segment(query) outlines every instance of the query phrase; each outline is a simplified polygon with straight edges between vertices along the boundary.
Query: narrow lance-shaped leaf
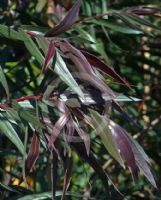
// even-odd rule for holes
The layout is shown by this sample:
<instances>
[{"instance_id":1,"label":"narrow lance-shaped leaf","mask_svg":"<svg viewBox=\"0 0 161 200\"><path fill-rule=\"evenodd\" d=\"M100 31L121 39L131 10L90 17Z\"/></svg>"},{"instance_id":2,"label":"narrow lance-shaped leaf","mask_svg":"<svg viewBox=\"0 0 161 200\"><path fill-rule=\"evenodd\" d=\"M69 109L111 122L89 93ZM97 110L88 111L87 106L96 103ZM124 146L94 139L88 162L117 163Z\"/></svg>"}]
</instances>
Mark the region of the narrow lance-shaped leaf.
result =
<instances>
[{"instance_id":1,"label":"narrow lance-shaped leaf","mask_svg":"<svg viewBox=\"0 0 161 200\"><path fill-rule=\"evenodd\" d=\"M31 144L28 155L27 154L27 158L25 162L25 170L26 174L30 172L30 171L33 167L34 166L37 159L39 155L40 145L40 141L38 136L37 133L34 133L32 139Z\"/></svg>"},{"instance_id":2,"label":"narrow lance-shaped leaf","mask_svg":"<svg viewBox=\"0 0 161 200\"><path fill-rule=\"evenodd\" d=\"M97 112L93 110L89 109L94 126L95 126L96 132L100 137L102 141L102 142L107 150L120 164L120 165L124 167L124 163L119 152L119 148L118 148L116 143L114 139L110 129L109 128L108 121L102 116Z\"/></svg>"},{"instance_id":3,"label":"narrow lance-shaped leaf","mask_svg":"<svg viewBox=\"0 0 161 200\"><path fill-rule=\"evenodd\" d=\"M6 78L2 70L2 69L0 65L0 81L4 88L7 96L7 99L9 99L9 90Z\"/></svg>"},{"instance_id":4,"label":"narrow lance-shaped leaf","mask_svg":"<svg viewBox=\"0 0 161 200\"><path fill-rule=\"evenodd\" d=\"M55 124L52 129L52 133L50 137L50 139L48 145L49 148L53 147L54 143L59 135L60 132L65 125L69 119L69 113L66 113L62 115Z\"/></svg>"},{"instance_id":5,"label":"narrow lance-shaped leaf","mask_svg":"<svg viewBox=\"0 0 161 200\"><path fill-rule=\"evenodd\" d=\"M25 149L23 144L15 130L10 122L6 120L0 120L0 131L9 138L12 143L15 144L15 145L18 149L20 153L24 156L26 155ZM0 115L3 119L4 118L3 115Z\"/></svg>"},{"instance_id":6,"label":"narrow lance-shaped leaf","mask_svg":"<svg viewBox=\"0 0 161 200\"><path fill-rule=\"evenodd\" d=\"M78 127L79 126L75 123L74 122L75 128L78 134L83 141L87 152L87 155L89 155L90 151L90 140L89 136L82 128Z\"/></svg>"},{"instance_id":7,"label":"narrow lance-shaped leaf","mask_svg":"<svg viewBox=\"0 0 161 200\"><path fill-rule=\"evenodd\" d=\"M50 30L44 35L47 37L53 37L57 35L62 33L70 28L74 23L77 19L79 12L81 4L81 0L77 0L77 2L75 4L69 11L63 20L56 26Z\"/></svg>"},{"instance_id":8,"label":"narrow lance-shaped leaf","mask_svg":"<svg viewBox=\"0 0 161 200\"><path fill-rule=\"evenodd\" d=\"M46 71L48 67L51 62L53 57L54 57L55 51L55 42L52 40L51 40L49 45L47 55L46 53L45 61L44 65L42 69L42 72Z\"/></svg>"},{"instance_id":9,"label":"narrow lance-shaped leaf","mask_svg":"<svg viewBox=\"0 0 161 200\"><path fill-rule=\"evenodd\" d=\"M137 169L136 165L133 151L131 146L131 142L128 138L126 134L125 134L123 129L118 125L112 121L110 119L109 122L109 127L114 138L117 144L120 151L120 153L126 162L127 162L128 166L131 170L133 177L136 177L137 175Z\"/></svg>"},{"instance_id":10,"label":"narrow lance-shaped leaf","mask_svg":"<svg viewBox=\"0 0 161 200\"><path fill-rule=\"evenodd\" d=\"M115 70L111 68L106 64L95 56L91 54L85 50L81 50L81 51L85 56L91 65L98 69L102 70L105 73L121 83L127 86L128 87L130 87L129 83L122 78L121 77L119 74L117 74Z\"/></svg>"},{"instance_id":11,"label":"narrow lance-shaped leaf","mask_svg":"<svg viewBox=\"0 0 161 200\"><path fill-rule=\"evenodd\" d=\"M131 137L126 133L131 142L131 144L134 155L136 163L140 171L148 180L156 189L157 187L157 186L154 178L150 170L149 166L147 162L149 162L148 158L144 152L141 148L138 148L138 144L137 146L133 138Z\"/></svg>"},{"instance_id":12,"label":"narrow lance-shaped leaf","mask_svg":"<svg viewBox=\"0 0 161 200\"><path fill-rule=\"evenodd\" d=\"M64 179L63 194L61 200L65 200L65 195L67 190L69 186L71 176L73 165L72 160L72 156L70 151L68 154L66 166L65 174Z\"/></svg>"},{"instance_id":13,"label":"narrow lance-shaped leaf","mask_svg":"<svg viewBox=\"0 0 161 200\"><path fill-rule=\"evenodd\" d=\"M54 68L54 70L65 83L75 92L81 97L82 97L83 99L84 95L81 89L78 85L76 81L74 79L72 75L69 71L64 61L58 52L56 52L56 59L57 57L56 62Z\"/></svg>"},{"instance_id":14,"label":"narrow lance-shaped leaf","mask_svg":"<svg viewBox=\"0 0 161 200\"><path fill-rule=\"evenodd\" d=\"M39 64L43 66L45 60L43 56L34 42L29 35L24 32L23 30L19 30L19 33L21 33L21 38L22 36L25 45L28 50L31 54L33 56L34 56L39 63Z\"/></svg>"}]
</instances>

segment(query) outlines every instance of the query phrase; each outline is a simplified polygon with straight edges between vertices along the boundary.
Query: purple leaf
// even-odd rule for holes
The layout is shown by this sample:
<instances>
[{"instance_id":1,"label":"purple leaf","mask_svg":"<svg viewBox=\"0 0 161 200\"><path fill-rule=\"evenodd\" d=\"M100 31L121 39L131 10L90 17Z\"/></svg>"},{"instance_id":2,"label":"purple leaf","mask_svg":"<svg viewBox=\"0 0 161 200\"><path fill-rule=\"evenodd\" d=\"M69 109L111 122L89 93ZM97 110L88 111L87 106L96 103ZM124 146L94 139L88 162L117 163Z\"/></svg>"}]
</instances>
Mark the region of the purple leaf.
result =
<instances>
[{"instance_id":1,"label":"purple leaf","mask_svg":"<svg viewBox=\"0 0 161 200\"><path fill-rule=\"evenodd\" d=\"M99 69L116 80L120 82L120 83L125 85L130 88L130 84L122 78L121 77L118 73L117 75L117 72L102 61L95 56L91 54L85 50L81 50L81 51L85 56L91 65L98 69Z\"/></svg>"},{"instance_id":2,"label":"purple leaf","mask_svg":"<svg viewBox=\"0 0 161 200\"><path fill-rule=\"evenodd\" d=\"M27 158L25 164L25 168L26 174L29 173L33 166L34 166L39 154L40 145L39 136L38 138L37 133L34 133L33 137L32 138L31 144Z\"/></svg>"},{"instance_id":3,"label":"purple leaf","mask_svg":"<svg viewBox=\"0 0 161 200\"><path fill-rule=\"evenodd\" d=\"M55 42L51 40L49 46L48 51L45 58L45 62L43 68L42 67L42 72L46 71L51 61L54 56L55 52Z\"/></svg>"},{"instance_id":4,"label":"purple leaf","mask_svg":"<svg viewBox=\"0 0 161 200\"><path fill-rule=\"evenodd\" d=\"M72 139L75 131L75 127L74 127L72 119L69 119L68 123L66 124L67 130L67 140L70 144L72 141Z\"/></svg>"},{"instance_id":5,"label":"purple leaf","mask_svg":"<svg viewBox=\"0 0 161 200\"><path fill-rule=\"evenodd\" d=\"M84 143L86 150L88 156L90 152L90 140L89 136L84 130L79 127L78 126L76 123L74 123L75 127L76 130L81 139L85 142Z\"/></svg>"},{"instance_id":6,"label":"purple leaf","mask_svg":"<svg viewBox=\"0 0 161 200\"><path fill-rule=\"evenodd\" d=\"M70 181L70 179L72 171L73 165L71 152L69 152L68 155L67 159L66 168L64 179L63 194L61 198L61 200L64 200L65 198L65 194L68 188Z\"/></svg>"},{"instance_id":7,"label":"purple leaf","mask_svg":"<svg viewBox=\"0 0 161 200\"><path fill-rule=\"evenodd\" d=\"M140 150L138 149L133 140L132 137L129 137L130 141L131 141L131 145L134 155L136 163L136 164L138 167L140 171L148 180L156 189L157 187L157 186L153 176L151 172L148 164L147 161L146 161L144 156Z\"/></svg>"},{"instance_id":8,"label":"purple leaf","mask_svg":"<svg viewBox=\"0 0 161 200\"><path fill-rule=\"evenodd\" d=\"M121 156L122 156L127 163L129 167L131 170L133 177L136 177L137 175L137 169L136 165L133 151L131 146L131 142L128 138L126 134L125 134L123 129L118 125L112 121L110 119L109 123L109 127L114 138L117 144L120 151Z\"/></svg>"},{"instance_id":9,"label":"purple leaf","mask_svg":"<svg viewBox=\"0 0 161 200\"><path fill-rule=\"evenodd\" d=\"M51 133L50 139L48 144L48 148L51 148L53 145L55 141L58 137L60 132L65 125L69 119L69 113L66 113L62 115L55 124L52 130L52 135Z\"/></svg>"},{"instance_id":10,"label":"purple leaf","mask_svg":"<svg viewBox=\"0 0 161 200\"><path fill-rule=\"evenodd\" d=\"M94 70L92 68L90 64L87 60L86 58L82 53L82 52L73 46L68 42L60 42L62 43L58 43L60 44L60 48L66 53L68 52L68 57L72 60L75 65L75 70L73 71L78 71L90 74L94 74Z\"/></svg>"},{"instance_id":11,"label":"purple leaf","mask_svg":"<svg viewBox=\"0 0 161 200\"><path fill-rule=\"evenodd\" d=\"M77 0L77 2L75 4L69 11L65 17L60 23L50 30L45 34L45 37L53 37L57 35L62 33L67 30L74 24L78 17L79 12L81 4L81 0Z\"/></svg>"}]
</instances>

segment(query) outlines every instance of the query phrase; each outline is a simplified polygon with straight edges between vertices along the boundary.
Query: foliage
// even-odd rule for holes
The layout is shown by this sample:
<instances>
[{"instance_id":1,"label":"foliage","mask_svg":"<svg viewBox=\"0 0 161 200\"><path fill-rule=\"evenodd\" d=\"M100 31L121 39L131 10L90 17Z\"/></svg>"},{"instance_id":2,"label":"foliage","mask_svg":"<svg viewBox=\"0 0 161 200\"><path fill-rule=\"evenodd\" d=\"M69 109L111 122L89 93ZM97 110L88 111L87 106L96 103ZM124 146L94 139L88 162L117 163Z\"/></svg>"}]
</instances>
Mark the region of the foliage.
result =
<instances>
[{"instance_id":1,"label":"foliage","mask_svg":"<svg viewBox=\"0 0 161 200\"><path fill-rule=\"evenodd\" d=\"M159 146L160 140L157 136L160 120L158 116L160 95L157 95L155 91L160 88L160 71L159 67L160 44L160 33L159 22L160 16L159 1L150 6L146 3L138 1L123 3L119 1L85 1L77 0L73 6L71 1L66 2L60 1L29 1L2 1L2 15L0 28L1 56L0 80L1 86L0 122L1 140L0 149L1 159L1 177L2 199L35 199L60 198L64 200L66 195L69 199L79 198L84 199L146 199L150 197L155 199L159 196L156 191L157 185L149 167L151 161L134 137L144 145L152 158L155 171L159 170ZM152 185L152 189L141 177L137 180L138 170L145 176ZM129 175L130 170L133 179L139 183L134 185ZM127 114L126 109L132 114ZM120 190L126 197L119 193ZM124 169L127 165L129 170ZM50 30L47 26L51 26Z\"/></svg>"}]
</instances>

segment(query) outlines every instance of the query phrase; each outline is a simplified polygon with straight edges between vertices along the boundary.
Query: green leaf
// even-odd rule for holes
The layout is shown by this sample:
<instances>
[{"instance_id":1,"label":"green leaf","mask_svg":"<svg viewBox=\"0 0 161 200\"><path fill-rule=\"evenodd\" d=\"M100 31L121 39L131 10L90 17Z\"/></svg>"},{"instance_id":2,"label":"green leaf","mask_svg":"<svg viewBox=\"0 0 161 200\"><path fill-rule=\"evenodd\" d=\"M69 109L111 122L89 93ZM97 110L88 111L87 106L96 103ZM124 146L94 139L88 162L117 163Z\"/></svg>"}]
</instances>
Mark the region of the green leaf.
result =
<instances>
[{"instance_id":1,"label":"green leaf","mask_svg":"<svg viewBox=\"0 0 161 200\"><path fill-rule=\"evenodd\" d=\"M20 33L16 31L11 28L4 25L0 25L0 37L5 37L9 39L20 40L22 40L21 35L22 34L18 34Z\"/></svg>"},{"instance_id":2,"label":"green leaf","mask_svg":"<svg viewBox=\"0 0 161 200\"><path fill-rule=\"evenodd\" d=\"M130 101L137 102L142 100L134 97L129 96L129 97L124 95L120 95L116 97L115 100L115 101L122 102L132 102Z\"/></svg>"},{"instance_id":3,"label":"green leaf","mask_svg":"<svg viewBox=\"0 0 161 200\"><path fill-rule=\"evenodd\" d=\"M4 88L8 99L9 99L9 90L6 78L2 70L1 65L0 68L0 81Z\"/></svg>"},{"instance_id":4,"label":"green leaf","mask_svg":"<svg viewBox=\"0 0 161 200\"><path fill-rule=\"evenodd\" d=\"M40 65L44 65L45 59L34 42L29 35L27 35L24 31L20 29L19 31L21 34L21 38L22 36L25 45L28 50L32 56L34 56L37 61L38 61Z\"/></svg>"},{"instance_id":5,"label":"green leaf","mask_svg":"<svg viewBox=\"0 0 161 200\"><path fill-rule=\"evenodd\" d=\"M103 26L108 28L114 31L126 34L143 34L143 32L139 30L133 29L132 29L129 27L122 24L123 25L116 23L118 24L114 23L111 23L107 21L103 20L93 20L92 22L95 24Z\"/></svg>"},{"instance_id":6,"label":"green leaf","mask_svg":"<svg viewBox=\"0 0 161 200\"><path fill-rule=\"evenodd\" d=\"M31 113L27 110L26 110L22 107L15 101L12 101L12 105L19 115L21 117L28 122L35 126L40 128L44 128L43 124L41 123L36 115L36 113Z\"/></svg>"},{"instance_id":7,"label":"green leaf","mask_svg":"<svg viewBox=\"0 0 161 200\"><path fill-rule=\"evenodd\" d=\"M12 143L15 144L15 145L23 156L25 156L26 152L25 151L24 146L16 132L11 123L6 119L4 119L4 117L1 113L0 116L1 117L0 124L0 131L9 138Z\"/></svg>"},{"instance_id":8,"label":"green leaf","mask_svg":"<svg viewBox=\"0 0 161 200\"><path fill-rule=\"evenodd\" d=\"M50 192L45 192L43 193L29 195L27 195L23 197L18 198L17 200L41 200L49 198L52 198L52 193ZM84 197L80 194L68 192L66 192L66 196L69 196L74 197L78 199L79 198L80 198ZM62 196L63 192L59 191L56 192L56 197ZM93 200L96 198L88 198L88 200Z\"/></svg>"},{"instance_id":9,"label":"green leaf","mask_svg":"<svg viewBox=\"0 0 161 200\"><path fill-rule=\"evenodd\" d=\"M56 73L62 80L63 81L75 92L81 97L84 98L84 95L82 91L75 80L74 79L72 75L69 71L64 61L58 52L56 52L56 59L57 57L56 62L54 68L54 70Z\"/></svg>"},{"instance_id":10,"label":"green leaf","mask_svg":"<svg viewBox=\"0 0 161 200\"><path fill-rule=\"evenodd\" d=\"M0 182L0 189L1 187L8 191L15 192L15 193L19 193L19 194L21 193L11 187L8 186L3 184Z\"/></svg>"},{"instance_id":11,"label":"green leaf","mask_svg":"<svg viewBox=\"0 0 161 200\"><path fill-rule=\"evenodd\" d=\"M118 150L117 145L113 138L113 137L109 128L107 120L97 112L91 109L89 109L91 117L93 121L96 131L96 132L100 137L102 141L102 142L109 153L119 162L122 167L124 167L124 163L119 152L119 148Z\"/></svg>"}]
</instances>

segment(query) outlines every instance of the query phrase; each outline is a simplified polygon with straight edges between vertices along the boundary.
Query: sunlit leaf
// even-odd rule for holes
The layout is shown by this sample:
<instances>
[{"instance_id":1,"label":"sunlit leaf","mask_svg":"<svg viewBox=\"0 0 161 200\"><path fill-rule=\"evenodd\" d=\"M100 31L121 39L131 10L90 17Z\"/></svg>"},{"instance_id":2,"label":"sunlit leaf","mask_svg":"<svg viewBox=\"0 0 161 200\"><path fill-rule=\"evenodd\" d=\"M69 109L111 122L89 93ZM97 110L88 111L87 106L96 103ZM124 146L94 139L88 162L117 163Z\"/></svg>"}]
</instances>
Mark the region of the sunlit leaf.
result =
<instances>
[{"instance_id":1,"label":"sunlit leaf","mask_svg":"<svg viewBox=\"0 0 161 200\"><path fill-rule=\"evenodd\" d=\"M91 117L95 126L96 131L96 135L97 133L101 139L102 142L107 150L120 164L120 165L124 167L124 163L120 155L119 150L115 141L113 137L107 121L107 120L97 112L93 110L90 109L90 111Z\"/></svg>"}]
</instances>

